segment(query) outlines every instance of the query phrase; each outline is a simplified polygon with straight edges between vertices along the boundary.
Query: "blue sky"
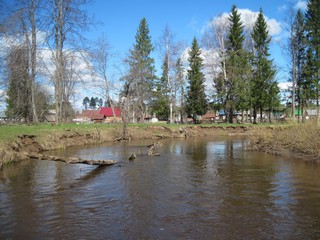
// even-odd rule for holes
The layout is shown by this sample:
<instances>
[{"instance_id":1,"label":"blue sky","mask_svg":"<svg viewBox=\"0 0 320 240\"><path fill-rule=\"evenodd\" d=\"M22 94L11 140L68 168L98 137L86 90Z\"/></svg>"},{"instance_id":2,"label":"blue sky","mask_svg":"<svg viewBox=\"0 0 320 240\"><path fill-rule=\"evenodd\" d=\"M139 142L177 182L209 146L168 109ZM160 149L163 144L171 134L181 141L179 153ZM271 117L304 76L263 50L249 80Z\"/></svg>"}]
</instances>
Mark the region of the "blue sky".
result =
<instances>
[{"instance_id":1,"label":"blue sky","mask_svg":"<svg viewBox=\"0 0 320 240\"><path fill-rule=\"evenodd\" d=\"M306 1L302 0L236 0L238 1L224 0L220 1L214 0L199 0L198 2L191 0L164 0L160 1L140 0L121 0L117 1L103 0L95 0L87 9L89 14L94 14L96 20L103 23L90 30L88 34L89 38L93 39L103 32L107 37L112 47L112 50L118 58L124 58L135 41L135 35L140 21L144 16L149 24L150 34L154 42L158 40L165 26L168 25L173 33L176 35L175 40L184 40L187 44L191 44L194 35L200 40L202 36L202 31L211 19L223 13L229 12L234 3L238 9L246 9L253 12L258 12L261 7L266 17L273 20L277 23L280 28L278 33L272 36L274 41L271 47L272 57L282 73L278 75L278 81L286 81L283 73L286 64L281 53L279 41L285 42L284 24L283 23L285 17L286 11L290 5L304 7L306 6Z\"/></svg>"},{"instance_id":2,"label":"blue sky","mask_svg":"<svg viewBox=\"0 0 320 240\"><path fill-rule=\"evenodd\" d=\"M201 0L197 1L191 0L163 0L159 1L145 0L93 0L91 4L85 7L89 16L94 16L96 21L102 22L101 24L94 26L85 34L90 40L94 40L103 34L106 36L111 46L111 50L113 54L112 66L109 66L109 77L116 81L119 77L119 71L113 65L123 65L121 61L125 58L129 50L133 45L135 41L135 36L141 19L145 17L149 25L150 34L154 44L159 39L165 26L168 25L170 29L175 35L175 41L184 41L187 45L191 44L193 37L197 37L200 43L201 41L203 30L212 19L224 13L229 13L234 3L241 12L257 13L261 7L265 16L270 20L269 22L273 30L271 49L271 56L278 68L277 82L284 82L288 81L286 63L281 52L281 45L285 44L286 40L285 26L284 21L289 5L305 9L307 0L238 0L234 1L228 0ZM153 55L156 61L157 75L161 75L160 65L161 61L155 52ZM82 99L77 105L81 104L84 94L83 89L78 89L76 99ZM1 101L0 103L0 112L1 110Z\"/></svg>"}]
</instances>

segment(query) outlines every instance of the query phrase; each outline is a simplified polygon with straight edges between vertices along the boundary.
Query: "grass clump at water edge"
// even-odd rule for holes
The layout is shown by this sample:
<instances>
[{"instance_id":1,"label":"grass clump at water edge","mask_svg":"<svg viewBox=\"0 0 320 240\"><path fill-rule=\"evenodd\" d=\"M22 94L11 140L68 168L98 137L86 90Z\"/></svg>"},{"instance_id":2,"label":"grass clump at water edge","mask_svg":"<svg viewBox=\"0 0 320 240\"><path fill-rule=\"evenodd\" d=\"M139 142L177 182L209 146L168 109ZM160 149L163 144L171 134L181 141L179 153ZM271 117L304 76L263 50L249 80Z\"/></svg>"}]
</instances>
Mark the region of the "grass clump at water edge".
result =
<instances>
[{"instance_id":1,"label":"grass clump at water edge","mask_svg":"<svg viewBox=\"0 0 320 240\"><path fill-rule=\"evenodd\" d=\"M287 126L282 126L258 127L252 128L249 136L251 148L254 150L265 150L271 152L275 152L283 150L289 150L293 152L313 156L319 158L320 156L320 125L315 121L310 121L303 124L295 124Z\"/></svg>"}]
</instances>

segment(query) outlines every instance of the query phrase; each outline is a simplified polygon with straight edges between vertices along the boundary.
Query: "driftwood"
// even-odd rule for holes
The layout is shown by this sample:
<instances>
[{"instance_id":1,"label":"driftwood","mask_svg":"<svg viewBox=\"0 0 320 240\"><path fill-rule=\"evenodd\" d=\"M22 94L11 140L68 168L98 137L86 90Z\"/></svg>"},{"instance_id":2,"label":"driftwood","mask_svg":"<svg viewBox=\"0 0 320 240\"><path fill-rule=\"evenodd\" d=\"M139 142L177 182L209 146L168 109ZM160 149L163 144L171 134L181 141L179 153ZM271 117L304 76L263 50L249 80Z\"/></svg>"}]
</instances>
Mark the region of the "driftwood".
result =
<instances>
[{"instance_id":1,"label":"driftwood","mask_svg":"<svg viewBox=\"0 0 320 240\"><path fill-rule=\"evenodd\" d=\"M144 155L151 156L160 156L160 153L154 153L155 148L163 145L159 142L155 142L157 143L154 143L150 145L146 146L147 148L148 146L148 152L146 153L132 154L128 159L131 161L135 160L139 155L146 156Z\"/></svg>"},{"instance_id":2,"label":"driftwood","mask_svg":"<svg viewBox=\"0 0 320 240\"><path fill-rule=\"evenodd\" d=\"M161 154L159 153L154 153L155 148L158 147L162 146L163 145L159 142L155 142L157 143L154 143L150 145L146 146L148 147L148 151L147 155L150 156L158 156Z\"/></svg>"},{"instance_id":3,"label":"driftwood","mask_svg":"<svg viewBox=\"0 0 320 240\"><path fill-rule=\"evenodd\" d=\"M28 157L35 159L42 160L46 160L59 161L64 162L70 164L77 164L77 163L93 165L112 165L116 163L116 161L114 160L88 160L75 157L63 157L47 155L39 154L28 154Z\"/></svg>"}]
</instances>

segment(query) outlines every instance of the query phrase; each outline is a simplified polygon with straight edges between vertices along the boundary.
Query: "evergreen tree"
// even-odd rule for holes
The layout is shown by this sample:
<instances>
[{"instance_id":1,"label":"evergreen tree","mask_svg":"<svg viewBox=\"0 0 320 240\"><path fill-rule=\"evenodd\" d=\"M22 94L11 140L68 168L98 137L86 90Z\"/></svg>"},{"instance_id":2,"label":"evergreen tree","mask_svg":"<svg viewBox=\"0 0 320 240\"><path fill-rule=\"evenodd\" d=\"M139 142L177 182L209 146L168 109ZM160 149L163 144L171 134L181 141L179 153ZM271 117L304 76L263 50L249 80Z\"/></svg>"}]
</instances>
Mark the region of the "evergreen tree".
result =
<instances>
[{"instance_id":1,"label":"evergreen tree","mask_svg":"<svg viewBox=\"0 0 320 240\"><path fill-rule=\"evenodd\" d=\"M196 38L194 38L192 44L191 49L189 52L189 56L188 60L190 69L188 71L188 77L189 83L187 95L187 101L186 106L188 115L192 116L195 123L197 120L197 115L202 115L206 113L207 108L207 104L205 92L204 82L205 80L203 72L202 74L203 64L203 60L200 55L201 55L201 51Z\"/></svg>"},{"instance_id":2,"label":"evergreen tree","mask_svg":"<svg viewBox=\"0 0 320 240\"><path fill-rule=\"evenodd\" d=\"M267 24L263 15L262 9L261 8L259 14L253 29L252 37L254 44L254 58L253 62L254 72L254 78L252 82L252 97L253 113L255 124L258 110L260 114L260 118L262 121L263 109L271 111L273 107L272 103L277 102L279 89L278 91L274 78L275 74L275 68L272 60L267 59L270 56L269 51L269 45L271 41L267 28Z\"/></svg>"},{"instance_id":3,"label":"evergreen tree","mask_svg":"<svg viewBox=\"0 0 320 240\"><path fill-rule=\"evenodd\" d=\"M170 102L169 98L170 90L168 86L168 71L169 73L168 64L168 55L165 55L164 61L162 65L162 75L156 87L156 91L153 102L152 107L152 111L158 118L163 119L168 119L170 113L169 102Z\"/></svg>"},{"instance_id":4,"label":"evergreen tree","mask_svg":"<svg viewBox=\"0 0 320 240\"><path fill-rule=\"evenodd\" d=\"M300 84L301 94L300 92L301 98L302 106L307 107L309 102L312 100L316 99L317 95L317 82L316 77L314 74L316 71L316 66L314 60L313 52L311 48L310 47L307 51L306 56L302 70L302 81ZM305 112L302 117L305 118Z\"/></svg>"},{"instance_id":5,"label":"evergreen tree","mask_svg":"<svg viewBox=\"0 0 320 240\"><path fill-rule=\"evenodd\" d=\"M317 110L318 118L320 118L319 110L320 84L320 0L309 0L307 5L307 9L305 17L306 17L307 42L308 46L312 52L313 59L313 63L311 64L314 68L308 70L313 70L313 72L307 71L311 76L306 77L309 79L313 79L317 82L315 82L316 91L317 95L316 94Z\"/></svg>"},{"instance_id":6,"label":"evergreen tree","mask_svg":"<svg viewBox=\"0 0 320 240\"><path fill-rule=\"evenodd\" d=\"M90 101L90 105L89 105L91 109L95 109L96 107L96 101L94 97L91 97Z\"/></svg>"},{"instance_id":7,"label":"evergreen tree","mask_svg":"<svg viewBox=\"0 0 320 240\"><path fill-rule=\"evenodd\" d=\"M217 86L217 90L219 94L224 100L224 105L228 120L231 124L233 121L234 111L246 107L243 103L247 102L246 97L248 95L246 86L248 67L248 54L243 48L244 35L243 30L243 25L241 21L240 15L237 10L235 5L233 5L229 18L230 27L226 42L226 55L225 68L226 76L221 75L220 74L216 80Z\"/></svg>"},{"instance_id":8,"label":"evergreen tree","mask_svg":"<svg viewBox=\"0 0 320 240\"><path fill-rule=\"evenodd\" d=\"M292 28L293 33L292 34L292 38L290 39L292 52L292 60L293 58L292 65L292 78L296 81L297 87L296 91L297 93L298 107L299 111L301 109L304 114L305 110L306 104L307 103L305 98L308 94L305 93L304 82L303 75L303 71L304 63L306 59L306 55L305 32L305 26L304 15L301 10L298 10L295 17ZM292 102L295 102L295 98L293 98Z\"/></svg>"},{"instance_id":9,"label":"evergreen tree","mask_svg":"<svg viewBox=\"0 0 320 240\"><path fill-rule=\"evenodd\" d=\"M137 114L140 121L143 121L144 117L146 113L146 107L151 101L154 96L153 96L156 85L155 79L156 79L155 73L154 60L150 55L154 48L151 42L151 38L149 34L149 28L147 22L144 17L140 22L135 39L136 41L130 53L128 60L129 68L129 73L125 78L126 82L126 86L129 87L129 92L133 100L132 102L133 104L132 108Z\"/></svg>"},{"instance_id":10,"label":"evergreen tree","mask_svg":"<svg viewBox=\"0 0 320 240\"><path fill-rule=\"evenodd\" d=\"M8 56L7 62L8 74L8 85L6 101L7 105L6 112L6 116L19 119L23 119L27 122L32 121L31 108L29 99L30 97L30 92L28 86L28 80L29 76L28 71L28 61L26 48L22 46L23 47L18 47L11 50Z\"/></svg>"},{"instance_id":11,"label":"evergreen tree","mask_svg":"<svg viewBox=\"0 0 320 240\"><path fill-rule=\"evenodd\" d=\"M86 96L83 100L83 105L85 110L87 110L89 107L90 103L90 99Z\"/></svg>"}]
</instances>

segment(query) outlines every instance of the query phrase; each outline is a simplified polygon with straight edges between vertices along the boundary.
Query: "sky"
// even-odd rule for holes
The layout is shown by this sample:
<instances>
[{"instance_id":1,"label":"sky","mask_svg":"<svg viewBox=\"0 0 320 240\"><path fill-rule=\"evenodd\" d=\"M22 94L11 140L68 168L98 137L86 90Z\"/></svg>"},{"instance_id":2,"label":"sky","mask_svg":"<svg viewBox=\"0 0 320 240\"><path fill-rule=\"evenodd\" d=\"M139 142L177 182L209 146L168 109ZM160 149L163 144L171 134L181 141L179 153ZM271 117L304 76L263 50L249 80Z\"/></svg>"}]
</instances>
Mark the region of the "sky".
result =
<instances>
[{"instance_id":1,"label":"sky","mask_svg":"<svg viewBox=\"0 0 320 240\"><path fill-rule=\"evenodd\" d=\"M265 17L269 19L273 29L272 34L271 54L281 73L277 77L280 82L286 81L286 77L283 73L286 67L285 61L281 52L282 44L285 44L286 40L285 26L284 21L287 11L290 6L305 9L306 5L306 0L239 0L235 1L227 0L210 0L201 0L197 1L191 0L163 0L159 1L141 0L119 0L115 1L95 0L87 8L89 15L94 15L95 19L102 23L92 28L86 35L91 39L97 38L102 32L106 35L111 46L111 50L118 59L124 58L135 41L135 37L140 20L145 17L149 25L150 34L154 44L159 39L165 26L169 26L170 30L175 34L175 40L181 40L190 45L195 36L200 41L204 31L209 22L214 18L224 13L229 13L231 9L232 5L236 5L240 12L245 11L251 13L257 13L262 8ZM162 63L157 63L158 66Z\"/></svg>"},{"instance_id":2,"label":"sky","mask_svg":"<svg viewBox=\"0 0 320 240\"><path fill-rule=\"evenodd\" d=\"M285 21L286 15L290 6L297 8L305 9L307 4L307 0L219 0L201 0L197 1L191 0L112 0L93 0L85 8L89 16L94 16L95 20L99 23L89 29L84 35L91 40L97 40L102 33L107 37L108 41L111 46L112 56L112 62L109 67L109 78L114 81L118 81L119 75L119 65L123 65L122 60L125 58L135 42L135 37L141 19L145 17L148 23L151 37L153 44L158 41L166 25L170 28L171 32L175 34L175 40L185 42L187 46L190 46L194 36L200 41L206 28L212 20L220 15L229 13L234 3L242 15L247 17L244 22L252 21L261 7L269 25L269 31L272 37L272 41L270 51L278 70L277 79L281 87L288 86L287 64L283 56L282 49L287 40ZM76 97L76 108L81 108L82 99L86 96L94 95L94 92L83 91L80 87L77 92ZM162 61L156 51L153 55L156 62L157 75L161 75L161 70L160 68Z\"/></svg>"},{"instance_id":3,"label":"sky","mask_svg":"<svg viewBox=\"0 0 320 240\"><path fill-rule=\"evenodd\" d=\"M197 1L191 0L163 0L159 1L141 0L120 0L114 1L98 0L94 0L92 4L88 6L87 10L89 15L94 15L96 21L102 22L90 30L86 35L91 39L97 38L102 32L106 35L111 46L111 50L115 58L112 60L121 64L121 59L125 58L129 50L135 42L135 36L141 19L145 17L148 23L151 37L154 44L159 40L165 26L169 26L170 30L175 34L175 41L184 41L189 47L195 36L200 42L206 28L211 21L220 15L229 13L233 5L237 7L242 16L246 15L245 26L247 21L255 22L251 19L262 9L269 25L269 32L272 37L272 42L270 48L271 57L276 65L278 70L277 79L281 88L288 86L288 77L287 70L288 64L284 58L283 47L286 43L287 39L285 20L290 7L305 9L307 4L306 0L218 0L201 0ZM155 52L154 54L156 62L157 74L161 75L161 60ZM110 66L110 75L117 76L117 73L113 74L114 67Z\"/></svg>"}]
</instances>

